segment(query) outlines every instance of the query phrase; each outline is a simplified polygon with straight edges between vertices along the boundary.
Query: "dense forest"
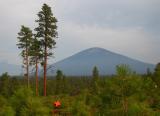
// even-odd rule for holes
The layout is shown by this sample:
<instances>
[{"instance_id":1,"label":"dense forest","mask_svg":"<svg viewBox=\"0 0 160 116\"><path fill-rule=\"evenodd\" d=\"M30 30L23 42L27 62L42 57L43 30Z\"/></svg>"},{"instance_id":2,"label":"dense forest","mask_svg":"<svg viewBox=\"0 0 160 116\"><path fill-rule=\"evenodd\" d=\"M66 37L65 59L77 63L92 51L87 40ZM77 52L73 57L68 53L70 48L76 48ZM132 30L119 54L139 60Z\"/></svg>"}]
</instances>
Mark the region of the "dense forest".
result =
<instances>
[{"instance_id":1,"label":"dense forest","mask_svg":"<svg viewBox=\"0 0 160 116\"><path fill-rule=\"evenodd\" d=\"M35 79L34 75L30 80L30 85L28 88L26 78L22 77L10 76L6 73L2 74L0 78L0 116L48 116L52 115L55 108L53 105L53 102L58 100L61 102L61 106L58 109L60 116L66 115L71 116L159 116L160 114L160 78L160 62L156 67L154 72L152 74L148 69L145 75L141 75L137 74L130 69L127 65L118 65L116 68L116 75L106 76L99 76L99 72L97 67L93 67L93 75L88 77L73 77L65 76L62 71L58 70L57 75L52 77L48 77L47 82L47 96L43 96L43 78L40 78L38 84L39 82L38 97L36 94Z\"/></svg>"}]
</instances>

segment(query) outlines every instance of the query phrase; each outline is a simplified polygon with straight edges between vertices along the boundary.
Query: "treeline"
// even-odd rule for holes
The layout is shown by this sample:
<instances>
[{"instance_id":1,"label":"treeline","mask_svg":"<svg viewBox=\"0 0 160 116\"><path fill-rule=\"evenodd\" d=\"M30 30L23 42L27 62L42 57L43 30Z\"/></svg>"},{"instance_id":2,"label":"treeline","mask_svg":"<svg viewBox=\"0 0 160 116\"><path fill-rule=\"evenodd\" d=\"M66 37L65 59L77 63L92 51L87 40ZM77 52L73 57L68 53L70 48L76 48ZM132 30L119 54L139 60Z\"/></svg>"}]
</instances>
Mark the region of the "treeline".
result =
<instances>
[{"instance_id":1,"label":"treeline","mask_svg":"<svg viewBox=\"0 0 160 116\"><path fill-rule=\"evenodd\" d=\"M27 82L21 77L11 77L6 73L0 76L0 82L0 116L48 116L52 115L52 111L54 108L52 104L54 101L59 100L62 105L59 110L67 115L76 116L159 116L160 114L160 78L160 62L156 67L154 73L148 71L147 74L141 75L132 72L127 65L118 65L116 68L116 75L112 76L105 76L103 77L99 76L98 68L94 67L93 71L93 75L89 77L68 77L63 75L62 71L57 71L57 75L54 77L48 77L47 82L47 96L43 98L43 87L40 85L43 85L43 79L39 79L39 96L36 96L35 83L35 78L31 78L30 82L30 89L25 86Z\"/></svg>"}]
</instances>

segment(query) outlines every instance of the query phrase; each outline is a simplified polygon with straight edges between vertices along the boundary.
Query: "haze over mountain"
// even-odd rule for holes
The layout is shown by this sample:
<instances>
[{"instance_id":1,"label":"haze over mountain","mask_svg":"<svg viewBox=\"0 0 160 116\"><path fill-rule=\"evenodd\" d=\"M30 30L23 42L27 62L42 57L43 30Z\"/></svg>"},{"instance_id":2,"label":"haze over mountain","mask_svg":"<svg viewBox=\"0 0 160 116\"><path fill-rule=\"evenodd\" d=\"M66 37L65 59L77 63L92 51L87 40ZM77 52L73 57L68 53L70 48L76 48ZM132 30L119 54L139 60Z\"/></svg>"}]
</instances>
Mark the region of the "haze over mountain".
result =
<instances>
[{"instance_id":1,"label":"haze over mountain","mask_svg":"<svg viewBox=\"0 0 160 116\"><path fill-rule=\"evenodd\" d=\"M9 62L3 61L1 62L0 63L0 74L2 74L6 72L7 72L11 75L19 75L20 74L22 69L21 70L21 66L12 64L7 63Z\"/></svg>"},{"instance_id":2,"label":"haze over mountain","mask_svg":"<svg viewBox=\"0 0 160 116\"><path fill-rule=\"evenodd\" d=\"M116 65L121 64L128 64L133 71L137 71L136 72L141 74L146 73L147 68L150 68L151 72L153 70L155 66L152 64L146 63L136 60L133 59L107 50L102 48L94 47L95 48L90 48L82 51L78 53L56 63L49 66L48 69L48 75L52 76L55 75L57 70L62 70L65 75L78 76L86 75L90 75L92 74L92 70L94 66L97 66L101 75L106 75L115 74L115 71ZM22 72L21 66L7 63L8 62L2 61L4 62L0 62L0 74L7 72L11 75L20 75Z\"/></svg>"},{"instance_id":3,"label":"haze over mountain","mask_svg":"<svg viewBox=\"0 0 160 116\"><path fill-rule=\"evenodd\" d=\"M116 65L121 64L125 64L129 65L132 70L137 72L138 73L142 74L146 72L147 68L149 68L152 70L154 69L154 65L152 64L142 62L119 54L106 50L102 48L94 47L95 48L90 48L80 52L63 60L51 65L50 66L48 69L48 75L55 75L56 70L62 70L65 75L75 75L79 76L84 75L90 75L92 74L92 70L94 66L97 66L101 75L111 74L115 74L115 71Z\"/></svg>"}]
</instances>

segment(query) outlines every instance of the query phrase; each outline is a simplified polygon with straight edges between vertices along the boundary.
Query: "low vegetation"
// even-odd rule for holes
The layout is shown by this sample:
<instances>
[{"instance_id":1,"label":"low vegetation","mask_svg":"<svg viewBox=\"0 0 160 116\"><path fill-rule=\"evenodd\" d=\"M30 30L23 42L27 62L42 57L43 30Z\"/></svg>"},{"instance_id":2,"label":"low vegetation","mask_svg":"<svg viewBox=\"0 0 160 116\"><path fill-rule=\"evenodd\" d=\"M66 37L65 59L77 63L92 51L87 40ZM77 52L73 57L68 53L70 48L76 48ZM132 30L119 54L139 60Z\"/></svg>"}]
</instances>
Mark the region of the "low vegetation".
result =
<instances>
[{"instance_id":1,"label":"low vegetation","mask_svg":"<svg viewBox=\"0 0 160 116\"><path fill-rule=\"evenodd\" d=\"M2 74L0 78L0 116L52 116L54 108L52 103L57 100L61 101L61 106L59 109L60 115L83 116L156 116L160 115L160 88L159 84L160 80L160 64L157 65L153 74L148 71L148 73L144 75L139 75L131 71L127 65L120 65L116 67L117 69L116 75L99 77L98 68L94 67L93 71L93 75L89 77L68 77L63 75L62 71L57 71L57 75L54 77L48 77L47 82L47 97L43 96L43 79L39 79L39 94L40 95L36 96L35 78L33 76L30 80L30 88L27 87L27 83L24 79L24 77L15 77L10 76L6 73Z\"/></svg>"}]
</instances>

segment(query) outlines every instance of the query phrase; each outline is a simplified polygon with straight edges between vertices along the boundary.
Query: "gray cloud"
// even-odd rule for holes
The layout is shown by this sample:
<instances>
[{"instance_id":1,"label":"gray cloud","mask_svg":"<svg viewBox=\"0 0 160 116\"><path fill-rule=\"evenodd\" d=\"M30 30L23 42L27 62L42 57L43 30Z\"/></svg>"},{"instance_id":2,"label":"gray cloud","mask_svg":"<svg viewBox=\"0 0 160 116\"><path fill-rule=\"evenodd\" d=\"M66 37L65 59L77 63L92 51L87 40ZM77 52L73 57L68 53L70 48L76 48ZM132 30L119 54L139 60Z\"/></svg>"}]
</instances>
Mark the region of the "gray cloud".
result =
<instances>
[{"instance_id":1,"label":"gray cloud","mask_svg":"<svg viewBox=\"0 0 160 116\"><path fill-rule=\"evenodd\" d=\"M148 30L152 30L157 31L160 27L160 9L159 11L160 1L158 0L110 0L71 0L71 2L64 2L63 6L67 6L62 9L61 7L61 11L62 17L69 21L81 24L91 25L95 24L97 25L104 26L117 27L115 28L122 27L130 27L130 26L134 27L141 26ZM67 1L65 0L60 1L56 4L60 5L62 1Z\"/></svg>"},{"instance_id":2,"label":"gray cloud","mask_svg":"<svg viewBox=\"0 0 160 116\"><path fill-rule=\"evenodd\" d=\"M60 48L56 51L57 56L61 56L59 54L64 52L60 50L65 50L65 52L71 55L77 52L81 49L83 48L87 48L97 46L102 47L115 52L143 61L152 63L156 63L160 60L158 48L159 48L160 39L156 38L155 36L151 35L141 28L125 28L117 29L108 27L107 29L106 27L92 26L80 25L73 23L69 23L71 24L63 25L64 29L60 32L64 34L61 36L57 46ZM63 54L63 58L67 56L67 54Z\"/></svg>"},{"instance_id":3,"label":"gray cloud","mask_svg":"<svg viewBox=\"0 0 160 116\"><path fill-rule=\"evenodd\" d=\"M73 54L86 48L97 46L105 48L115 52L121 53L128 56L139 59L143 61L154 63L160 61L160 57L158 49L160 49L158 43L160 43L160 10L159 8L160 4L160 0L94 0L53 0L55 1L47 0L10 0L6 0L4 1L0 1L0 16L1 14L0 23L0 40L4 42L0 42L0 50L1 56L0 60L5 59L9 62L14 63L20 63L19 61L20 59L18 55L19 51L16 46L17 40L17 34L20 28L20 25L25 25L31 27L32 29L36 26L34 22L37 17L36 14L40 9L43 3L47 3L51 6L55 14L59 21L58 23L59 39L57 39L57 46L55 55L57 61ZM55 62L55 60L51 60L50 62ZM15 60L9 60L11 59L17 59Z\"/></svg>"}]
</instances>

